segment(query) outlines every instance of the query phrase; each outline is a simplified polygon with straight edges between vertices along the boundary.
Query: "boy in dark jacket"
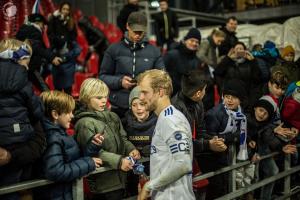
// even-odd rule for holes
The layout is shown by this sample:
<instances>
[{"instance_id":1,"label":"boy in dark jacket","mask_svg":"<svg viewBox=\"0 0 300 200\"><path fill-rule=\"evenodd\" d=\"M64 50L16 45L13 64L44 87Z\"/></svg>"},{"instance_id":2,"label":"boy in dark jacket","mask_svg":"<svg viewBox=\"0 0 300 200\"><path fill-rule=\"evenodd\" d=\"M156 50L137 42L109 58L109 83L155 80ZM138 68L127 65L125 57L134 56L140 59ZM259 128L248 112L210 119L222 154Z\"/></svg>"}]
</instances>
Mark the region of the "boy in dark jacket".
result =
<instances>
[{"instance_id":1,"label":"boy in dark jacket","mask_svg":"<svg viewBox=\"0 0 300 200\"><path fill-rule=\"evenodd\" d=\"M253 111L247 116L248 121L248 131L251 132L252 138L257 141L258 153L261 157L262 156L269 154L275 151L282 151L286 153L294 154L297 150L295 145L285 144L279 139L275 136L282 128L279 124L279 126L272 124L272 119L274 115L274 105L264 98L261 98L255 103ZM261 176L262 175L261 179L263 178L267 178L271 176L278 174L279 170L275 162L273 157L271 157L260 161L259 166ZM260 199L268 200L271 199L274 183L272 183L262 187L260 197Z\"/></svg>"},{"instance_id":2,"label":"boy in dark jacket","mask_svg":"<svg viewBox=\"0 0 300 200\"><path fill-rule=\"evenodd\" d=\"M125 115L122 121L124 128L127 133L127 137L130 142L140 151L142 156L146 157L150 157L150 149L152 137L157 120L157 117L154 112L149 112L146 107L146 104L139 99L140 93L140 89L137 85L131 92L129 96L129 111ZM127 190L130 196L137 195L138 176L135 175L131 172L129 172L127 180ZM145 167L144 173L149 174L150 167L149 164L151 162L142 163Z\"/></svg>"},{"instance_id":3,"label":"boy in dark jacket","mask_svg":"<svg viewBox=\"0 0 300 200\"><path fill-rule=\"evenodd\" d=\"M201 169L205 169L206 173L208 171L206 166L207 162L206 156L210 150L217 152L225 151L227 147L224 143L224 139L216 137L213 138L212 136L206 133L204 121L204 107L202 101L203 97L205 96L206 88L209 83L208 79L206 78L202 71L198 70L194 70L184 75L183 74L181 82L182 90L178 93L172 98L172 104L179 110L183 113L189 122L193 135L193 142L194 154L196 158L194 162L195 164L197 161ZM198 181L198 184L193 184L194 188L197 199L205 199L204 185L207 185L207 179L202 181ZM201 174L201 171L199 170L198 174L193 170L194 175L199 175Z\"/></svg>"},{"instance_id":4,"label":"boy in dark jacket","mask_svg":"<svg viewBox=\"0 0 300 200\"><path fill-rule=\"evenodd\" d=\"M47 135L47 147L43 159L44 161L43 166L44 173L47 179L59 182L51 185L49 190L43 199L56 200L64 199L67 200L72 200L72 181L85 175L93 171L102 164L102 160L96 157L100 150L100 146L104 138L99 134L93 135L89 140L89 144L84 152L85 156L81 155L80 149L73 137L68 136L65 130L70 127L70 123L73 116L72 111L75 106L75 100L69 95L59 91L49 91L41 93L41 97L45 106L45 113L46 117L43 121L43 125ZM93 158L88 156L95 156Z\"/></svg>"},{"instance_id":5,"label":"boy in dark jacket","mask_svg":"<svg viewBox=\"0 0 300 200\"><path fill-rule=\"evenodd\" d=\"M20 181L31 177L31 166L34 161L40 157L45 147L45 139L39 120L43 115L43 107L39 98L33 94L32 86L27 77L28 66L32 54L32 50L30 46L27 42L23 42L13 39L5 39L0 42L0 145L5 156L4 160L0 165L0 186L10 184L16 183ZM10 195L1 196L6 199L18 199L18 194L8 194Z\"/></svg>"}]
</instances>

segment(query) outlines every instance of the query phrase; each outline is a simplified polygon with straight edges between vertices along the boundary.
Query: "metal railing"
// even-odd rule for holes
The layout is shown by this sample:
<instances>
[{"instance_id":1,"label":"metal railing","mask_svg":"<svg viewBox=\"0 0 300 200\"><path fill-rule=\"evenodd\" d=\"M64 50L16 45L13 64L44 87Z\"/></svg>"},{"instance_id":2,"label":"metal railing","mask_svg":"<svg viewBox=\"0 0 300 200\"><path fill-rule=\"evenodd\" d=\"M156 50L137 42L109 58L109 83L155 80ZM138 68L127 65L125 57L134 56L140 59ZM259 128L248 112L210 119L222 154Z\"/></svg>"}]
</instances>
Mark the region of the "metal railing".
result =
<instances>
[{"instance_id":1,"label":"metal railing","mask_svg":"<svg viewBox=\"0 0 300 200\"><path fill-rule=\"evenodd\" d=\"M236 190L235 175L235 170L241 167L251 164L250 160L236 163L236 155L234 146L230 146L229 153L232 159L232 165L220 169L216 171L207 173L197 176L193 178L193 182L201 180L215 176L223 173L230 172L229 186L231 192L221 197L217 198L217 200L225 200L234 199L245 194L257 189L263 186L280 179L284 178L284 192L283 196L279 197L278 200L287 199L292 195L296 194L300 192L300 188L299 188L291 192L290 185L290 175L300 171L300 165L290 168L290 155L285 155L284 165L284 169L285 170L274 176L266 178L258 182L244 188ZM25 190L43 186L48 185L55 183L55 182L43 179L39 179L37 180L33 180L7 186L3 187L0 187L0 195L6 194L23 190ZM74 181L73 186L73 200L84 200L83 183L83 178ZM111 170L111 168L105 167L101 167L96 170L89 175L96 174ZM279 154L279 152L275 152L264 156L261 156L261 160L273 157ZM141 162L149 161L149 158L142 158ZM300 148L300 143L296 146Z\"/></svg>"}]
</instances>

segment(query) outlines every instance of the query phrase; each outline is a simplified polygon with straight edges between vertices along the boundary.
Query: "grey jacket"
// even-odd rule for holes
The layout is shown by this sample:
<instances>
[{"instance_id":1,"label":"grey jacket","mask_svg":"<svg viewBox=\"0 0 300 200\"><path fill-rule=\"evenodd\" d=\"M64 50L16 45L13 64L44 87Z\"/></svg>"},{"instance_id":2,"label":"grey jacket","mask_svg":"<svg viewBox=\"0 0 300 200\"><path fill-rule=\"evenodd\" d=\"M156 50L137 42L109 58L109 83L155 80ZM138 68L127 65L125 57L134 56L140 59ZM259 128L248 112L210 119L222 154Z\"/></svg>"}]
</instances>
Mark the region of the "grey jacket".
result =
<instances>
[{"instance_id":1,"label":"grey jacket","mask_svg":"<svg viewBox=\"0 0 300 200\"><path fill-rule=\"evenodd\" d=\"M129 104L128 101L130 91L123 88L121 83L124 76L129 76L135 78L141 73L147 70L154 69L164 69L164 63L160 53L159 49L149 44L145 38L140 42L135 44L128 39L125 33L125 38L120 42L112 45L105 51L104 55L100 69L99 78L105 82L108 86L110 90L110 94L109 99L112 105L126 109L127 109Z\"/></svg>"}]
</instances>

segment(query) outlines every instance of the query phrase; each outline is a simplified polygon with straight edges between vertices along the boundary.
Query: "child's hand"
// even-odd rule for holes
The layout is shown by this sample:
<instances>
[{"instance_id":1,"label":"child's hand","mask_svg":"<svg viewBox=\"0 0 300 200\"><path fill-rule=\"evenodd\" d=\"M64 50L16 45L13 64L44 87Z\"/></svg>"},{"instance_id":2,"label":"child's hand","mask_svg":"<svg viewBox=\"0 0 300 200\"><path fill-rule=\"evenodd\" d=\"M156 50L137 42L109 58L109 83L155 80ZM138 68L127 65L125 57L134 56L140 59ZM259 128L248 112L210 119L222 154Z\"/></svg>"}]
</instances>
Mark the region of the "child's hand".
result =
<instances>
[{"instance_id":1,"label":"child's hand","mask_svg":"<svg viewBox=\"0 0 300 200\"><path fill-rule=\"evenodd\" d=\"M101 167L99 166L103 164L102 160L100 158L96 158L94 157L92 158L95 164L96 168L97 168Z\"/></svg>"},{"instance_id":2,"label":"child's hand","mask_svg":"<svg viewBox=\"0 0 300 200\"><path fill-rule=\"evenodd\" d=\"M99 133L98 133L96 134L95 134L92 140L92 143L99 146L103 143L104 139L103 134Z\"/></svg>"},{"instance_id":3,"label":"child's hand","mask_svg":"<svg viewBox=\"0 0 300 200\"><path fill-rule=\"evenodd\" d=\"M223 138L219 138L216 136L214 136L213 139L209 140L209 146L210 150L217 152L222 152L226 150L227 148L228 147L224 144L224 140Z\"/></svg>"},{"instance_id":4,"label":"child's hand","mask_svg":"<svg viewBox=\"0 0 300 200\"><path fill-rule=\"evenodd\" d=\"M275 133L284 137L289 137L291 133L291 129L287 128L283 128L282 125L283 127L283 123L282 123L274 129L274 131Z\"/></svg>"},{"instance_id":5,"label":"child's hand","mask_svg":"<svg viewBox=\"0 0 300 200\"><path fill-rule=\"evenodd\" d=\"M248 144L250 148L254 149L256 146L256 142L252 140L248 143Z\"/></svg>"},{"instance_id":6,"label":"child's hand","mask_svg":"<svg viewBox=\"0 0 300 200\"><path fill-rule=\"evenodd\" d=\"M252 156L251 161L251 162L255 163L260 161L261 158L260 158L259 154L256 153Z\"/></svg>"},{"instance_id":7,"label":"child's hand","mask_svg":"<svg viewBox=\"0 0 300 200\"><path fill-rule=\"evenodd\" d=\"M293 154L297 152L297 147L294 145L288 144L286 145L282 148L282 151L287 154Z\"/></svg>"},{"instance_id":8,"label":"child's hand","mask_svg":"<svg viewBox=\"0 0 300 200\"><path fill-rule=\"evenodd\" d=\"M122 162L121 165L121 170L125 171L126 172L133 169L133 164L129 159L125 158L123 158L121 162Z\"/></svg>"},{"instance_id":9,"label":"child's hand","mask_svg":"<svg viewBox=\"0 0 300 200\"><path fill-rule=\"evenodd\" d=\"M130 156L135 160L139 160L141 157L140 152L136 149L132 150L129 154L129 156Z\"/></svg>"}]
</instances>

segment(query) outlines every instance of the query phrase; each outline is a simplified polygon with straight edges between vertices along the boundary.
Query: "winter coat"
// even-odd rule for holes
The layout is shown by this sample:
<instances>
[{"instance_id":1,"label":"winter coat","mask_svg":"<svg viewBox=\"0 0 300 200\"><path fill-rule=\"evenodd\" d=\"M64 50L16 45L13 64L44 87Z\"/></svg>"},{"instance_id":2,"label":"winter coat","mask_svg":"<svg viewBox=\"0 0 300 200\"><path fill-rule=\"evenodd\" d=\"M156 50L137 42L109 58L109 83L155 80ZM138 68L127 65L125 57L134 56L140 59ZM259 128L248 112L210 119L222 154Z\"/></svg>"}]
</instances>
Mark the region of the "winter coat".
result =
<instances>
[{"instance_id":1,"label":"winter coat","mask_svg":"<svg viewBox=\"0 0 300 200\"><path fill-rule=\"evenodd\" d=\"M126 116L122 119L122 123L124 128L127 133L127 137L130 142L139 150L142 156L149 157L150 155L150 148L152 137L157 120L157 117L154 112L151 112L148 118L145 122L140 122L136 119L131 110L130 110L124 115Z\"/></svg>"},{"instance_id":2,"label":"winter coat","mask_svg":"<svg viewBox=\"0 0 300 200\"><path fill-rule=\"evenodd\" d=\"M60 90L64 88L71 88L74 82L74 76L75 72L76 58L80 53L81 49L75 40L72 43L71 49L66 53L62 55L60 55L64 58L65 62L57 66L52 66L53 83L55 87L55 88Z\"/></svg>"},{"instance_id":3,"label":"winter coat","mask_svg":"<svg viewBox=\"0 0 300 200\"><path fill-rule=\"evenodd\" d=\"M95 193L102 193L109 192L125 188L126 173L120 170L121 162L122 158L128 156L131 151L135 149L132 143L127 140L127 135L118 116L114 113L109 111L90 111L83 107L82 107L75 112L75 125L76 139L79 144L81 148L85 148L88 142L94 134L99 133L104 133L105 140L102 144L102 149L99 153L99 158L101 158L103 162L103 167L108 167L112 168L112 170L100 173L88 178L91 191Z\"/></svg>"},{"instance_id":4,"label":"winter coat","mask_svg":"<svg viewBox=\"0 0 300 200\"><path fill-rule=\"evenodd\" d=\"M0 62L0 146L3 147L9 146L15 143L20 143L25 142L29 140L34 137L34 131L32 125L41 119L43 115L43 106L41 100L35 95L34 95L31 83L28 80L28 76L26 68L10 60L5 60L1 59Z\"/></svg>"},{"instance_id":5,"label":"winter coat","mask_svg":"<svg viewBox=\"0 0 300 200\"><path fill-rule=\"evenodd\" d=\"M73 49L71 48L73 40L74 41L76 41L77 32L76 31L76 26L74 25L73 29L69 30L67 21L63 20L60 13L56 11L49 17L48 26L48 30L47 32L50 43L52 49L56 49L58 50L62 49L65 43L67 43L68 50L69 49Z\"/></svg>"},{"instance_id":6,"label":"winter coat","mask_svg":"<svg viewBox=\"0 0 300 200\"><path fill-rule=\"evenodd\" d=\"M227 80L236 79L237 79L241 80L244 84L245 89L247 93L247 97L244 99L243 106L247 107L247 108L252 106L260 96L259 96L261 89L263 83L260 69L259 68L255 59L251 61L247 60L246 61L242 63L238 63L233 60L229 57L225 56L221 62L218 65L214 72L217 81L218 87L222 89L224 84Z\"/></svg>"},{"instance_id":7,"label":"winter coat","mask_svg":"<svg viewBox=\"0 0 300 200\"><path fill-rule=\"evenodd\" d=\"M294 127L300 130L300 103L295 100L292 96L291 96L284 99L283 104L282 110L281 112L281 116L284 122L288 123L289 125Z\"/></svg>"},{"instance_id":8,"label":"winter coat","mask_svg":"<svg viewBox=\"0 0 300 200\"><path fill-rule=\"evenodd\" d=\"M169 9L165 12L161 12L154 15L153 17L155 21L155 34L157 38L157 43L160 47L161 46L167 41L173 41L173 39L178 37L179 30L178 27L178 22L177 18L176 13ZM166 14L167 20L167 27L168 25L167 31L168 37L166 37L165 21L164 17L164 13Z\"/></svg>"},{"instance_id":9,"label":"winter coat","mask_svg":"<svg viewBox=\"0 0 300 200\"><path fill-rule=\"evenodd\" d=\"M120 28L123 33L125 33L127 31L126 26L127 20L130 14L133 12L139 11L139 7L138 5L130 4L126 4L122 9L117 17L117 24L119 28Z\"/></svg>"},{"instance_id":10,"label":"winter coat","mask_svg":"<svg viewBox=\"0 0 300 200\"><path fill-rule=\"evenodd\" d=\"M66 131L61 127L51 122L46 118L43 122L43 126L47 136L47 148L45 152L43 157L44 165L43 169L46 178L53 181L56 181L56 184L50 185L47 193L43 199L56 200L72 200L72 181L85 175L95 170L95 166L94 162L91 157L82 157L81 154L80 149L73 137L67 135Z\"/></svg>"},{"instance_id":11,"label":"winter coat","mask_svg":"<svg viewBox=\"0 0 300 200\"><path fill-rule=\"evenodd\" d=\"M201 62L197 57L196 55L196 51L192 51L186 48L186 46L182 43L175 47L177 48L171 50L166 53L164 57L164 61L166 68L166 69L170 76L172 80L173 88L173 96L177 94L177 92L181 91L181 81L182 75L187 73L190 71L200 68Z\"/></svg>"},{"instance_id":12,"label":"winter coat","mask_svg":"<svg viewBox=\"0 0 300 200\"><path fill-rule=\"evenodd\" d=\"M205 41L201 42L201 44L199 49L197 52L197 56L201 61L214 68L216 68L218 61L217 54L216 49L217 51L217 47L214 42L211 35Z\"/></svg>"},{"instance_id":13,"label":"winter coat","mask_svg":"<svg viewBox=\"0 0 300 200\"><path fill-rule=\"evenodd\" d=\"M124 109L128 109L129 102L128 102L130 90L124 89L122 86L122 79L125 75L134 78L135 78L141 73L147 70L154 69L164 69L164 64L159 49L149 44L145 37L141 42L135 44L128 39L125 33L125 39L118 43L111 45L105 52L100 69L99 78L105 82L108 86L110 90L109 98L110 102L113 106L120 107Z\"/></svg>"},{"instance_id":14,"label":"winter coat","mask_svg":"<svg viewBox=\"0 0 300 200\"><path fill-rule=\"evenodd\" d=\"M226 28L225 26L221 27L220 30L224 32L226 34L225 39L222 43L218 48L219 48L219 56L227 55L231 48L233 48L238 41L238 38L236 36L236 32L229 32Z\"/></svg>"},{"instance_id":15,"label":"winter coat","mask_svg":"<svg viewBox=\"0 0 300 200\"><path fill-rule=\"evenodd\" d=\"M197 102L193 101L187 97L181 92L178 92L172 99L172 105L174 105L178 110L182 112L189 122L191 129L196 135L193 146L195 154L198 154L203 152L209 150L209 143L208 139L212 138L211 137L210 135L206 134L204 118L204 107L202 102Z\"/></svg>"}]
</instances>

